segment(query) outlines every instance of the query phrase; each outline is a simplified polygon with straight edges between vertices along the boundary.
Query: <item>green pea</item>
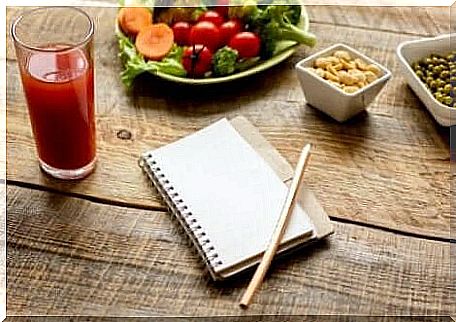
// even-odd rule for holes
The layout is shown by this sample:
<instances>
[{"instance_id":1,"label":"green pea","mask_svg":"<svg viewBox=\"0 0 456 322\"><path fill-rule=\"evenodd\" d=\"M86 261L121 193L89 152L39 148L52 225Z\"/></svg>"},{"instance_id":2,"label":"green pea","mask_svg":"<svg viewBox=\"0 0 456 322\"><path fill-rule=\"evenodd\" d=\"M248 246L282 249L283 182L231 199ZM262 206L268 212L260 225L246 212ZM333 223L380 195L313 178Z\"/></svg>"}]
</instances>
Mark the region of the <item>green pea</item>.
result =
<instances>
[{"instance_id":1,"label":"green pea","mask_svg":"<svg viewBox=\"0 0 456 322\"><path fill-rule=\"evenodd\" d=\"M445 70L440 73L440 77L443 79L445 79L449 78L450 74L451 73L447 70ZM417 73L418 75L418 72Z\"/></svg>"},{"instance_id":2,"label":"green pea","mask_svg":"<svg viewBox=\"0 0 456 322\"><path fill-rule=\"evenodd\" d=\"M435 66L432 71L434 72L432 73L439 74L440 74L440 71L441 73L443 69L442 68L439 64L438 66Z\"/></svg>"},{"instance_id":3,"label":"green pea","mask_svg":"<svg viewBox=\"0 0 456 322\"><path fill-rule=\"evenodd\" d=\"M449 96L445 96L447 97L444 97L442 101L444 104L450 106L448 105L452 105L453 101L453 99Z\"/></svg>"},{"instance_id":4,"label":"green pea","mask_svg":"<svg viewBox=\"0 0 456 322\"><path fill-rule=\"evenodd\" d=\"M444 55L433 53L411 64L412 67L416 75L424 85L437 100L442 103L452 107L456 107L456 99L452 99L456 96L456 51L453 51Z\"/></svg>"}]
</instances>

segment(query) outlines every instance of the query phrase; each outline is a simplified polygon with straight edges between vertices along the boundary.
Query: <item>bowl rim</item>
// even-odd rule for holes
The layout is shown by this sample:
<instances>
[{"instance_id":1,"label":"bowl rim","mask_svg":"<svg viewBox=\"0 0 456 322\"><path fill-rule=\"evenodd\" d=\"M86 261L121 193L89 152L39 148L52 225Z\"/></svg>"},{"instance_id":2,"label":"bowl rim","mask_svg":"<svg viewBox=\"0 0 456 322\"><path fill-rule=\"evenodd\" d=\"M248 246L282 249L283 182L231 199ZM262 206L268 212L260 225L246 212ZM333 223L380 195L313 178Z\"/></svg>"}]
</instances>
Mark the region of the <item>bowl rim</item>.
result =
<instances>
[{"instance_id":1,"label":"bowl rim","mask_svg":"<svg viewBox=\"0 0 456 322\"><path fill-rule=\"evenodd\" d=\"M456 37L456 33L451 33L447 34L439 35L438 36L405 41L399 44L396 50L396 54L398 57L401 63L405 68L406 72L412 75L412 76L418 83L419 89L425 93L429 97L430 97L432 102L436 104L439 108L444 109L448 111L456 111L456 109L443 104L436 99L425 86L423 82L416 75L411 66L407 61L405 57L402 52L405 47L414 44L419 43L423 43L427 42L431 43L438 40L447 38L451 39L451 37Z\"/></svg>"},{"instance_id":2,"label":"bowl rim","mask_svg":"<svg viewBox=\"0 0 456 322\"><path fill-rule=\"evenodd\" d=\"M375 86L377 84L382 83L387 81L391 78L392 74L390 70L381 64L350 46L343 43L336 43L317 52L299 61L295 66L299 72L302 72L310 75L326 86L337 91L340 94L346 97L355 97L364 93ZM314 60L331 51L332 51L338 48L343 48L361 58L370 64L374 64L382 70L383 75L377 79L373 82L353 93L349 93L345 92L341 89L329 82L323 78L308 70L304 65L310 61Z\"/></svg>"}]
</instances>

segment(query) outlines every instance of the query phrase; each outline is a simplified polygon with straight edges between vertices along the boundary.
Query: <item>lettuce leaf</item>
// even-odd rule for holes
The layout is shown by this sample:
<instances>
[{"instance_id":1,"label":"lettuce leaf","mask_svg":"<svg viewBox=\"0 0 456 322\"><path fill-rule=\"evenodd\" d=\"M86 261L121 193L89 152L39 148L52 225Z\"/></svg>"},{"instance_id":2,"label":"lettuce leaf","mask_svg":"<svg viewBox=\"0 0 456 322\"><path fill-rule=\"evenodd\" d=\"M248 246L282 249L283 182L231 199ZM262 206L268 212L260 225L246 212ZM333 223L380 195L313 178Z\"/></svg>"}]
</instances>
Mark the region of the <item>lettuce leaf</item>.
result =
<instances>
[{"instance_id":1,"label":"lettuce leaf","mask_svg":"<svg viewBox=\"0 0 456 322\"><path fill-rule=\"evenodd\" d=\"M132 41L119 31L117 34L119 46L119 56L124 66L124 69L121 73L121 80L127 88L131 88L134 80L137 76L145 72L158 73L158 72L182 77L186 76L186 72L181 63L183 52L183 48L176 45L175 44L166 57L159 61L145 61L144 57L139 53L137 51Z\"/></svg>"}]
</instances>

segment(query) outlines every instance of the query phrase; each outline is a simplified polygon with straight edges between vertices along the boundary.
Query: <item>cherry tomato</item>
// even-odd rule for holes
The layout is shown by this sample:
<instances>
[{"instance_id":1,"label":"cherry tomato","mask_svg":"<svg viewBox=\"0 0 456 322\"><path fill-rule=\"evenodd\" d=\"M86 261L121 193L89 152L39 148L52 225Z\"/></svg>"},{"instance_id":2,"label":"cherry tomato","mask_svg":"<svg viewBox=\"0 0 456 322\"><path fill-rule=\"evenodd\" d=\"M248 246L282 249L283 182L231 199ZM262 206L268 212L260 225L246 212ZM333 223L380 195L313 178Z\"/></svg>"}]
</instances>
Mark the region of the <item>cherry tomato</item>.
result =
<instances>
[{"instance_id":1,"label":"cherry tomato","mask_svg":"<svg viewBox=\"0 0 456 322\"><path fill-rule=\"evenodd\" d=\"M223 44L228 44L232 37L240 32L241 32L242 28L240 21L236 20L229 20L231 21L224 22L220 27L220 37Z\"/></svg>"},{"instance_id":2,"label":"cherry tomato","mask_svg":"<svg viewBox=\"0 0 456 322\"><path fill-rule=\"evenodd\" d=\"M260 49L260 38L252 32L240 32L232 37L229 43L229 47L230 47L238 51L240 58L248 58L258 56Z\"/></svg>"},{"instance_id":3,"label":"cherry tomato","mask_svg":"<svg viewBox=\"0 0 456 322\"><path fill-rule=\"evenodd\" d=\"M217 11L209 10L205 12L198 17L198 21L207 21L211 22L218 27L219 26L223 23L223 18Z\"/></svg>"},{"instance_id":4,"label":"cherry tomato","mask_svg":"<svg viewBox=\"0 0 456 322\"><path fill-rule=\"evenodd\" d=\"M229 7L229 0L217 0L216 3L217 6L213 9L223 17L227 17L228 15Z\"/></svg>"},{"instance_id":5,"label":"cherry tomato","mask_svg":"<svg viewBox=\"0 0 456 322\"><path fill-rule=\"evenodd\" d=\"M207 72L211 70L212 64L212 54L210 50L206 46L199 44L185 48L183 55L182 63L189 76L196 77L202 77Z\"/></svg>"},{"instance_id":6,"label":"cherry tomato","mask_svg":"<svg viewBox=\"0 0 456 322\"><path fill-rule=\"evenodd\" d=\"M206 21L199 22L191 28L190 37L190 44L194 45L197 44L201 44L207 46L211 51L215 51L221 44L220 39L220 32L218 27L214 23Z\"/></svg>"},{"instance_id":7,"label":"cherry tomato","mask_svg":"<svg viewBox=\"0 0 456 322\"><path fill-rule=\"evenodd\" d=\"M189 37L190 37L191 25L187 22L178 22L174 24L172 28L174 36L174 39L177 44L181 46L190 44Z\"/></svg>"}]
</instances>

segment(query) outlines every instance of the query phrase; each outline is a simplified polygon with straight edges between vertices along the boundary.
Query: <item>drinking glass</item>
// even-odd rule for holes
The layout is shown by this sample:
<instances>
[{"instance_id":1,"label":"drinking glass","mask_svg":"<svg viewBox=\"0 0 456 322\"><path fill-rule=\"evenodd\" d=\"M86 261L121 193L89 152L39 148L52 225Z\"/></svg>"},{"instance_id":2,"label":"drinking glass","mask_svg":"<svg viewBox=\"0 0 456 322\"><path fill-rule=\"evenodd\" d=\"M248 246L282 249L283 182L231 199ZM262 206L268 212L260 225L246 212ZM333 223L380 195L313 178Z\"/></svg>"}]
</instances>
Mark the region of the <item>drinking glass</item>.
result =
<instances>
[{"instance_id":1,"label":"drinking glass","mask_svg":"<svg viewBox=\"0 0 456 322\"><path fill-rule=\"evenodd\" d=\"M70 7L43 7L25 12L13 22L11 31L32 127L41 168L51 176L62 179L80 179L91 173L96 165L96 145L95 122L93 44L94 24L91 18L81 9Z\"/></svg>"}]
</instances>

